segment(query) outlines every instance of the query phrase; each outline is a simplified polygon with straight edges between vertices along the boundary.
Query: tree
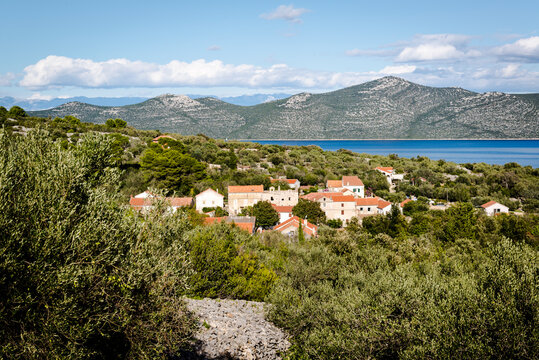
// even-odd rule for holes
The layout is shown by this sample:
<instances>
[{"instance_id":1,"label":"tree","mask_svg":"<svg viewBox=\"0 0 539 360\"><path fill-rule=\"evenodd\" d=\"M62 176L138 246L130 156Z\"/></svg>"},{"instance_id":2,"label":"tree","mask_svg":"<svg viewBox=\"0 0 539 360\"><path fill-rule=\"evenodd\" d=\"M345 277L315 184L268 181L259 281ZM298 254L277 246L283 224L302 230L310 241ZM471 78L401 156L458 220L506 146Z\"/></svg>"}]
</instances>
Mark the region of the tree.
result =
<instances>
[{"instance_id":1,"label":"tree","mask_svg":"<svg viewBox=\"0 0 539 360\"><path fill-rule=\"evenodd\" d=\"M111 118L105 121L107 122L104 124L108 127L113 128L125 128L127 124L127 122L123 120L118 118L114 119Z\"/></svg>"},{"instance_id":2,"label":"tree","mask_svg":"<svg viewBox=\"0 0 539 360\"><path fill-rule=\"evenodd\" d=\"M253 207L253 214L256 218L256 223L255 225L257 228L260 227L267 229L276 225L279 221L279 216L278 212L274 209L269 201L262 201L256 203Z\"/></svg>"},{"instance_id":3,"label":"tree","mask_svg":"<svg viewBox=\"0 0 539 360\"><path fill-rule=\"evenodd\" d=\"M18 119L19 118L27 117L27 112L26 114L25 110L18 106L12 106L7 114L7 117Z\"/></svg>"},{"instance_id":4,"label":"tree","mask_svg":"<svg viewBox=\"0 0 539 360\"><path fill-rule=\"evenodd\" d=\"M320 203L314 202L304 199L299 199L298 203L294 207L292 210L293 215L297 216L301 219L307 218L308 221L314 224L318 225L326 221L326 216L320 207Z\"/></svg>"},{"instance_id":5,"label":"tree","mask_svg":"<svg viewBox=\"0 0 539 360\"><path fill-rule=\"evenodd\" d=\"M159 187L171 190L176 190L182 194L188 194L195 182L202 180L206 175L205 170L206 166L181 150L180 142L171 139L167 139L167 144L171 144L170 148L166 148L162 145L152 143L149 147L143 154L141 160L141 166L146 172L148 179L156 181Z\"/></svg>"},{"instance_id":6,"label":"tree","mask_svg":"<svg viewBox=\"0 0 539 360\"><path fill-rule=\"evenodd\" d=\"M0 106L0 119L4 119L7 115L8 111L7 110L4 106Z\"/></svg>"},{"instance_id":7,"label":"tree","mask_svg":"<svg viewBox=\"0 0 539 360\"><path fill-rule=\"evenodd\" d=\"M438 235L439 238L446 241L454 241L462 238L475 239L476 231L475 231L477 220L477 214L472 204L470 203L458 203L445 211L445 224Z\"/></svg>"},{"instance_id":8,"label":"tree","mask_svg":"<svg viewBox=\"0 0 539 360\"><path fill-rule=\"evenodd\" d=\"M331 220L327 220L327 224L329 227L337 229L342 227L343 223L341 219L329 219Z\"/></svg>"}]
</instances>

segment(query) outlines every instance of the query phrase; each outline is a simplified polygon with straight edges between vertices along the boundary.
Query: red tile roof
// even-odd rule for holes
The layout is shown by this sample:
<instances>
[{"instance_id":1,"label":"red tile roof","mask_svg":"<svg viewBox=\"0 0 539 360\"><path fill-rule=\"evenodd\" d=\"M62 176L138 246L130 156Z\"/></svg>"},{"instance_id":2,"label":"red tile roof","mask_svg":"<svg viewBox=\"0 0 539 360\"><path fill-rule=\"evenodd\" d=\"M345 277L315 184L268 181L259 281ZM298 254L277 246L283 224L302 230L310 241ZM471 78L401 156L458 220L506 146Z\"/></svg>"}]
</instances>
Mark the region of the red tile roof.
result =
<instances>
[{"instance_id":1,"label":"red tile roof","mask_svg":"<svg viewBox=\"0 0 539 360\"><path fill-rule=\"evenodd\" d=\"M175 197L169 197L164 200L169 203L171 207L191 206L193 201L193 197L183 197L179 198ZM156 198L152 197L144 198L140 198L130 197L130 206L135 207L152 206Z\"/></svg>"},{"instance_id":2,"label":"red tile roof","mask_svg":"<svg viewBox=\"0 0 539 360\"><path fill-rule=\"evenodd\" d=\"M361 198L354 200L356 201L356 205L361 206L377 206L379 202L380 199L377 197L373 198Z\"/></svg>"},{"instance_id":3,"label":"red tile roof","mask_svg":"<svg viewBox=\"0 0 539 360\"><path fill-rule=\"evenodd\" d=\"M330 188L338 188L343 186L342 184L342 180L327 180L327 187Z\"/></svg>"},{"instance_id":4,"label":"red tile roof","mask_svg":"<svg viewBox=\"0 0 539 360\"><path fill-rule=\"evenodd\" d=\"M490 201L482 205L481 206L481 207L486 208L496 204L498 203L494 201Z\"/></svg>"},{"instance_id":5,"label":"red tile roof","mask_svg":"<svg viewBox=\"0 0 539 360\"><path fill-rule=\"evenodd\" d=\"M337 196L333 196L332 199L335 202L355 202L355 197L351 195L335 195Z\"/></svg>"},{"instance_id":6,"label":"red tile roof","mask_svg":"<svg viewBox=\"0 0 539 360\"><path fill-rule=\"evenodd\" d=\"M293 184L294 184L299 181L296 179L271 179L271 182L285 182L292 185Z\"/></svg>"},{"instance_id":7,"label":"red tile roof","mask_svg":"<svg viewBox=\"0 0 539 360\"><path fill-rule=\"evenodd\" d=\"M341 196L344 194L341 192L314 192L306 195L301 196L301 198L312 201L317 201L322 198L331 198L334 196Z\"/></svg>"},{"instance_id":8,"label":"red tile roof","mask_svg":"<svg viewBox=\"0 0 539 360\"><path fill-rule=\"evenodd\" d=\"M264 185L249 185L245 186L228 186L228 192L231 193L259 193L264 191L263 186Z\"/></svg>"},{"instance_id":9,"label":"red tile roof","mask_svg":"<svg viewBox=\"0 0 539 360\"><path fill-rule=\"evenodd\" d=\"M390 202L383 200L380 199L378 202L378 207L379 209L383 209L392 204L390 203L392 202Z\"/></svg>"},{"instance_id":10,"label":"red tile roof","mask_svg":"<svg viewBox=\"0 0 539 360\"><path fill-rule=\"evenodd\" d=\"M292 210L294 206L279 206L272 204L272 207L279 213L292 213Z\"/></svg>"},{"instance_id":11,"label":"red tile roof","mask_svg":"<svg viewBox=\"0 0 539 360\"><path fill-rule=\"evenodd\" d=\"M229 217L205 217L204 220L204 224L207 225L223 222L230 224L233 224L239 228L248 232L252 235L254 232L255 220L254 216L249 218L245 217L244 221L240 221L241 219Z\"/></svg>"},{"instance_id":12,"label":"red tile roof","mask_svg":"<svg viewBox=\"0 0 539 360\"><path fill-rule=\"evenodd\" d=\"M356 176L343 176L342 179L342 186L364 186L363 182Z\"/></svg>"},{"instance_id":13,"label":"red tile roof","mask_svg":"<svg viewBox=\"0 0 539 360\"><path fill-rule=\"evenodd\" d=\"M382 171L391 173L393 172L393 168L391 167L376 167L377 170L381 170Z\"/></svg>"},{"instance_id":14,"label":"red tile roof","mask_svg":"<svg viewBox=\"0 0 539 360\"><path fill-rule=\"evenodd\" d=\"M401 208L405 206L405 204L412 201L411 199L407 199L403 201L400 203L400 206Z\"/></svg>"},{"instance_id":15,"label":"red tile roof","mask_svg":"<svg viewBox=\"0 0 539 360\"><path fill-rule=\"evenodd\" d=\"M170 202L171 206L176 207L187 206L191 206L193 202L193 198L191 197L183 197L177 198L179 197L175 197L173 198L169 198L165 199L169 202Z\"/></svg>"},{"instance_id":16,"label":"red tile roof","mask_svg":"<svg viewBox=\"0 0 539 360\"><path fill-rule=\"evenodd\" d=\"M296 216L294 216L275 226L273 230L279 231L283 232L282 231L291 226L292 226L299 229L299 222L302 221L302 226L304 233L310 236L316 236L318 228L316 225L310 223L306 220L300 220L300 218Z\"/></svg>"}]
</instances>

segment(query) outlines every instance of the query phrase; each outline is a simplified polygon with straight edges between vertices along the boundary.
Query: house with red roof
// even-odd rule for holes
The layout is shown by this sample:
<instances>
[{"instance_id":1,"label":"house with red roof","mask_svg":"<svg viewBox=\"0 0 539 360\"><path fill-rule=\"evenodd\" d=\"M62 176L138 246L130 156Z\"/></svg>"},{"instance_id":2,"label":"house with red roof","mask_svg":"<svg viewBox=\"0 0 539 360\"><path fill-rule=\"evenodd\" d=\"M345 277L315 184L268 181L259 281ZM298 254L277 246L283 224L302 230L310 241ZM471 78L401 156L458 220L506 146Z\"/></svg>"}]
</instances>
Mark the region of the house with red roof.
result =
<instances>
[{"instance_id":1,"label":"house with red roof","mask_svg":"<svg viewBox=\"0 0 539 360\"><path fill-rule=\"evenodd\" d=\"M498 203L494 201L490 201L480 206L483 208L485 212L488 216L492 216L497 215L501 213L508 213L510 209L506 206L502 204Z\"/></svg>"},{"instance_id":2,"label":"house with red roof","mask_svg":"<svg viewBox=\"0 0 539 360\"><path fill-rule=\"evenodd\" d=\"M379 199L377 209L378 209L378 213L384 215L388 214L391 210L392 207L392 203L388 201L381 199Z\"/></svg>"},{"instance_id":3,"label":"house with red roof","mask_svg":"<svg viewBox=\"0 0 539 360\"><path fill-rule=\"evenodd\" d=\"M241 185L239 186L228 186L228 211L230 215L236 215L240 213L244 208L255 205L257 202L262 201L262 198L264 190L263 185Z\"/></svg>"},{"instance_id":4,"label":"house with red roof","mask_svg":"<svg viewBox=\"0 0 539 360\"><path fill-rule=\"evenodd\" d=\"M396 174L393 168L391 167L377 167L374 169L382 173L386 178L390 185L393 181L397 180L401 181L405 178L403 174Z\"/></svg>"},{"instance_id":5,"label":"house with red roof","mask_svg":"<svg viewBox=\"0 0 539 360\"><path fill-rule=\"evenodd\" d=\"M356 213L358 218L361 219L368 216L372 216L378 214L378 204L381 198L375 197L365 198L356 199Z\"/></svg>"},{"instance_id":6,"label":"house with red roof","mask_svg":"<svg viewBox=\"0 0 539 360\"><path fill-rule=\"evenodd\" d=\"M279 216L279 223L281 223L287 220L292 217L292 210L294 206L280 206L273 204L272 203L272 207L278 212Z\"/></svg>"},{"instance_id":7,"label":"house with red roof","mask_svg":"<svg viewBox=\"0 0 539 360\"><path fill-rule=\"evenodd\" d=\"M223 217L208 217L204 218L204 225L209 225L223 222L228 224L232 224L238 227L243 230L247 231L250 234L254 234L255 230L256 217L242 216L227 216Z\"/></svg>"},{"instance_id":8,"label":"house with red roof","mask_svg":"<svg viewBox=\"0 0 539 360\"><path fill-rule=\"evenodd\" d=\"M360 197L360 198L364 197L364 185L361 179L356 176L343 176L341 180L327 180L326 184L328 191L333 192L342 192L346 195L352 195L356 197Z\"/></svg>"},{"instance_id":9,"label":"house with red roof","mask_svg":"<svg viewBox=\"0 0 539 360\"><path fill-rule=\"evenodd\" d=\"M306 219L301 219L296 216L294 216L289 219L277 225L273 229L274 231L278 231L286 235L291 236L295 236L299 233L300 222L302 227L305 238L309 238L317 236L318 227L316 225L309 223Z\"/></svg>"},{"instance_id":10,"label":"house with red roof","mask_svg":"<svg viewBox=\"0 0 539 360\"><path fill-rule=\"evenodd\" d=\"M132 195L130 198L130 205L132 209L143 212L146 212L152 209L156 201L159 201L159 197L152 194L148 192L144 192L133 197ZM163 199L167 206L170 212L174 212L180 208L185 207L189 207L193 206L193 197L168 197Z\"/></svg>"}]
</instances>

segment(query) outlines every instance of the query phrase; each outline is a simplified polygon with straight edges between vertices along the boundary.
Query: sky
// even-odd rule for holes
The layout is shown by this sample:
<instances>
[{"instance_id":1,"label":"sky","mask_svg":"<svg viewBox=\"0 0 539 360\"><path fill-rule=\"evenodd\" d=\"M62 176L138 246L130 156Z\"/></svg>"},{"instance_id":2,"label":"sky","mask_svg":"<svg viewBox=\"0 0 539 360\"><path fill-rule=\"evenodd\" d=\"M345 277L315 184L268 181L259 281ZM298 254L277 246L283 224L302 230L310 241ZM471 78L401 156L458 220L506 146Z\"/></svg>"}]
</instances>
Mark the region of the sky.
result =
<instances>
[{"instance_id":1,"label":"sky","mask_svg":"<svg viewBox=\"0 0 539 360\"><path fill-rule=\"evenodd\" d=\"M358 84L388 75L397 76L423 85L460 87L479 92L496 91L515 93L539 92L539 1L431 1L211 1L139 1L135 0L45 1L6 0L1 6L3 15L0 24L0 97L11 96L22 99L47 99L57 97L87 96L94 97L155 96L163 93L232 96L260 93L324 92Z\"/></svg>"}]
</instances>

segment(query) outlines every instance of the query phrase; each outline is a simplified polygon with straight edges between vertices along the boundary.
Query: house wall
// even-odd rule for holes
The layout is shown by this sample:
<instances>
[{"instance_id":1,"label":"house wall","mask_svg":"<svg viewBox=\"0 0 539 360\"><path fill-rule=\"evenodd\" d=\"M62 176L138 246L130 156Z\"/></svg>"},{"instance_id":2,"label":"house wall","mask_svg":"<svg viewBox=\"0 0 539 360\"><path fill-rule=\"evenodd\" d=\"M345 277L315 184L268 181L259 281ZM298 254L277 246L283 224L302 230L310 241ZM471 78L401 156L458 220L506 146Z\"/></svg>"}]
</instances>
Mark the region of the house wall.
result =
<instances>
[{"instance_id":1,"label":"house wall","mask_svg":"<svg viewBox=\"0 0 539 360\"><path fill-rule=\"evenodd\" d=\"M364 186L343 186L343 188L348 189L353 192L353 196L357 197L364 198Z\"/></svg>"},{"instance_id":2,"label":"house wall","mask_svg":"<svg viewBox=\"0 0 539 360\"><path fill-rule=\"evenodd\" d=\"M292 216L292 214L291 213L283 212L279 212L279 218L280 216L279 223L282 223L287 220L291 218Z\"/></svg>"},{"instance_id":3,"label":"house wall","mask_svg":"<svg viewBox=\"0 0 539 360\"><path fill-rule=\"evenodd\" d=\"M200 194L196 196L196 210L200 212L202 212L203 207L224 207L224 198L223 196L210 191L209 192L205 192Z\"/></svg>"},{"instance_id":4,"label":"house wall","mask_svg":"<svg viewBox=\"0 0 539 360\"><path fill-rule=\"evenodd\" d=\"M240 213L242 209L246 208L246 207L255 205L258 202L262 200L263 193L250 192L248 193L229 193L228 198L228 210L230 215L236 215Z\"/></svg>"},{"instance_id":5,"label":"house wall","mask_svg":"<svg viewBox=\"0 0 539 360\"><path fill-rule=\"evenodd\" d=\"M295 190L270 190L268 191L264 191L262 197L262 201L267 201L278 206L294 206L298 203L299 197L299 193Z\"/></svg>"},{"instance_id":6,"label":"house wall","mask_svg":"<svg viewBox=\"0 0 539 360\"><path fill-rule=\"evenodd\" d=\"M345 223L349 222L352 217L356 216L356 212L355 203L350 201L342 202L334 202L330 200L321 202L321 208L325 213L327 219L340 219Z\"/></svg>"},{"instance_id":7,"label":"house wall","mask_svg":"<svg viewBox=\"0 0 539 360\"><path fill-rule=\"evenodd\" d=\"M485 211L488 216L492 216L498 213L508 213L509 211L508 207L505 206L500 204L495 204L485 209Z\"/></svg>"}]
</instances>

